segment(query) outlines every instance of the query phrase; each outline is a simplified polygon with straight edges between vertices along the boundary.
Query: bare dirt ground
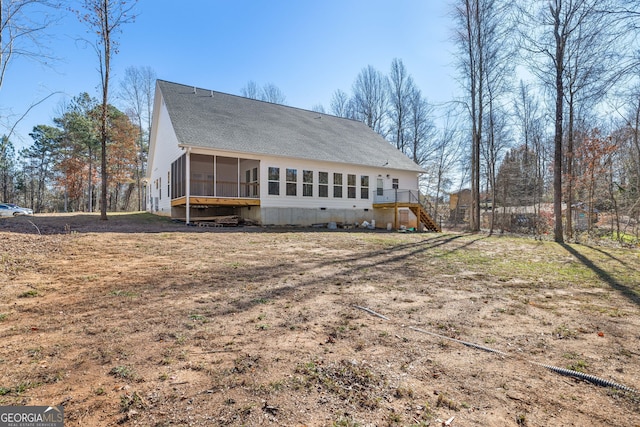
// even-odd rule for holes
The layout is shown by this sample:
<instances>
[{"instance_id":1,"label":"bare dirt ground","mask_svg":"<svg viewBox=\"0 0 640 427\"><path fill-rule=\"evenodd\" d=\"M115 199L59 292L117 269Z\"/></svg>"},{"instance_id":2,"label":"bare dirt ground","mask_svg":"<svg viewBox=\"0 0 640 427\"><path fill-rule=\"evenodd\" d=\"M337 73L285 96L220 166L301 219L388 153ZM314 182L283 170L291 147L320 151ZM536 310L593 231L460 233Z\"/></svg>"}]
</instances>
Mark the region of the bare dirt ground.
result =
<instances>
[{"instance_id":1,"label":"bare dirt ground","mask_svg":"<svg viewBox=\"0 0 640 427\"><path fill-rule=\"evenodd\" d=\"M114 215L101 223L96 215L52 215L0 220L0 405L64 405L66 426L241 426L442 426L640 426L640 395L557 374L534 363L570 369L640 390L640 252L636 249L618 249L456 233L420 234L362 231L267 230L254 227L231 229L189 227L145 214ZM460 344L452 338L504 352L499 354ZM355 306L367 308L389 319L384 319Z\"/></svg>"}]
</instances>

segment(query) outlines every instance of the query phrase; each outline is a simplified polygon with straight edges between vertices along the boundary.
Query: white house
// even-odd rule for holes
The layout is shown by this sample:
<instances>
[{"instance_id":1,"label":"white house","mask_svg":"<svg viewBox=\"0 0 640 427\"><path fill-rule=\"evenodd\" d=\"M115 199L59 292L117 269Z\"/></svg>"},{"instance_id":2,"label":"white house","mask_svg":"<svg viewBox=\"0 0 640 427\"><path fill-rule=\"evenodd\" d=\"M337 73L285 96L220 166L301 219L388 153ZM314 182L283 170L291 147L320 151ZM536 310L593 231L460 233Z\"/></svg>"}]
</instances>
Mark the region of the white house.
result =
<instances>
[{"instance_id":1,"label":"white house","mask_svg":"<svg viewBox=\"0 0 640 427\"><path fill-rule=\"evenodd\" d=\"M420 203L417 178L425 171L361 122L329 115L164 81L157 80L150 144L147 182L149 211L183 220L188 223L230 214L264 225L308 225L333 222L347 224L374 220L377 227L420 226L439 231L438 227Z\"/></svg>"}]
</instances>

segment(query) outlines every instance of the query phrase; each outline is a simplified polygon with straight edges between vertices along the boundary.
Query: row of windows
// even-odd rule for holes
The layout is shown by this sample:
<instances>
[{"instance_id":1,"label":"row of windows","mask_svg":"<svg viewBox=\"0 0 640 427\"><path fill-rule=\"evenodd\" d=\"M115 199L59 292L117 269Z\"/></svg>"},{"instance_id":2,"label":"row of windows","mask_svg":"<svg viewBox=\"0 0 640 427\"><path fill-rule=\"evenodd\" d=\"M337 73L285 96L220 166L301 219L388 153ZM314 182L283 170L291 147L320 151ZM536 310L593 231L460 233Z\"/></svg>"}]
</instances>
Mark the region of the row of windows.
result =
<instances>
[{"instance_id":1,"label":"row of windows","mask_svg":"<svg viewBox=\"0 0 640 427\"><path fill-rule=\"evenodd\" d=\"M344 186L343 173L332 173L331 180L329 172L318 172L317 179L317 197L329 197L331 188L334 198L344 198L343 192ZM287 168L285 172L285 191L287 196L297 196L298 186L298 170ZM268 172L268 195L280 195L280 167L269 167ZM314 197L314 172L309 170L302 170L302 196L307 197ZM347 193L346 194L347 198L354 199L357 197L357 176L354 174L346 174ZM360 175L360 199L369 199L369 176Z\"/></svg>"}]
</instances>

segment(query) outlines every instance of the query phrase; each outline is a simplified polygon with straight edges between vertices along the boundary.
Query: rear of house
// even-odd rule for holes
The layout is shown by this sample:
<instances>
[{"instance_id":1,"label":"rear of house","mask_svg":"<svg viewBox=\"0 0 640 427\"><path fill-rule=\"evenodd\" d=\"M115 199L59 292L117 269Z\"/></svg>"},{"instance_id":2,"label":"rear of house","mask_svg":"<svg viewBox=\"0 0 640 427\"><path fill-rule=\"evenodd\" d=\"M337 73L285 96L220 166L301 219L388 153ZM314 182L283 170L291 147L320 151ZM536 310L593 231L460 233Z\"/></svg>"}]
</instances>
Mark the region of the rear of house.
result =
<instances>
[{"instance_id":1,"label":"rear of house","mask_svg":"<svg viewBox=\"0 0 640 427\"><path fill-rule=\"evenodd\" d=\"M418 179L422 169L361 122L319 113L158 80L157 84L151 136L147 182L149 211L183 220L188 223L226 217L233 217L263 225L294 225L307 226L332 222L347 224L374 222L379 227L421 227L434 230L438 229L420 202Z\"/></svg>"}]
</instances>

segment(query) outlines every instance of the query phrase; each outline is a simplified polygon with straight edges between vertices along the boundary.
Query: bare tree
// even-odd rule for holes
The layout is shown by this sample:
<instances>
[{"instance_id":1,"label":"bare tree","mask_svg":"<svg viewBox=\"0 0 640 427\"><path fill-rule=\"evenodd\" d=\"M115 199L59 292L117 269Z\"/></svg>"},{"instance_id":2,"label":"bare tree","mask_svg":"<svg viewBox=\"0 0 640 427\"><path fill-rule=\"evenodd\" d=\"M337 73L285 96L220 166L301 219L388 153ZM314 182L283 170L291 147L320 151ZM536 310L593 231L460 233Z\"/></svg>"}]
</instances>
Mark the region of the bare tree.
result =
<instances>
[{"instance_id":1,"label":"bare tree","mask_svg":"<svg viewBox=\"0 0 640 427\"><path fill-rule=\"evenodd\" d=\"M392 61L391 68L388 80L389 88L389 110L388 114L390 121L390 134L391 142L395 144L396 148L405 153L407 149L405 138L407 135L406 129L408 121L410 97L415 93L415 86L412 77L408 74L404 65L401 59L396 58Z\"/></svg>"},{"instance_id":2,"label":"bare tree","mask_svg":"<svg viewBox=\"0 0 640 427\"><path fill-rule=\"evenodd\" d=\"M50 12L52 5L48 0L0 0L0 89L3 85L5 74L10 63L19 56L43 63L52 59L43 44L44 33L56 20Z\"/></svg>"},{"instance_id":3,"label":"bare tree","mask_svg":"<svg viewBox=\"0 0 640 427\"><path fill-rule=\"evenodd\" d=\"M463 84L468 96L466 103L471 123L471 191L470 222L469 227L471 231L479 231L480 227L480 148L482 137L483 116L484 66L482 32L482 25L481 0L460 0L455 3L454 14L457 24L456 41L460 50L459 59L459 66L461 71Z\"/></svg>"},{"instance_id":4,"label":"bare tree","mask_svg":"<svg viewBox=\"0 0 640 427\"><path fill-rule=\"evenodd\" d=\"M316 104L311 107L311 111L312 111L324 114L326 113L324 106L322 104L318 103L319 104Z\"/></svg>"},{"instance_id":5,"label":"bare tree","mask_svg":"<svg viewBox=\"0 0 640 427\"><path fill-rule=\"evenodd\" d=\"M483 43L485 65L484 69L486 85L485 98L486 112L486 130L484 146L482 150L485 160L488 187L487 191L493 204L495 204L496 196L496 183L498 163L504 152L512 143L507 107L510 103L510 99L515 65L513 59L515 55L513 38L508 36L512 33L510 14L512 2L487 0L485 6L483 31ZM494 232L494 215L491 215L490 228L490 233Z\"/></svg>"},{"instance_id":6,"label":"bare tree","mask_svg":"<svg viewBox=\"0 0 640 427\"><path fill-rule=\"evenodd\" d=\"M244 97L258 100L261 96L259 87L255 81L251 80L241 89L241 95Z\"/></svg>"},{"instance_id":7,"label":"bare tree","mask_svg":"<svg viewBox=\"0 0 640 427\"><path fill-rule=\"evenodd\" d=\"M138 151L136 170L136 184L138 200L138 210L144 210L143 202L147 199L143 194L143 186L141 182L146 173L146 166L151 124L151 119L153 107L154 88L156 77L156 73L148 66L146 67L128 67L125 71L125 78L120 82L121 98L126 106L126 111L133 123L137 125L139 130Z\"/></svg>"},{"instance_id":8,"label":"bare tree","mask_svg":"<svg viewBox=\"0 0 640 427\"><path fill-rule=\"evenodd\" d=\"M538 126L537 125L540 119L539 114L540 107L536 98L532 95L530 86L520 79L516 98L514 104L514 112L517 123L517 127L521 141L525 147L525 151L529 150L535 137L535 132Z\"/></svg>"},{"instance_id":9,"label":"bare tree","mask_svg":"<svg viewBox=\"0 0 640 427\"><path fill-rule=\"evenodd\" d=\"M422 95L421 91L415 87L412 87L405 106L406 112L406 116L403 120L403 127L404 153L416 163L420 165L425 165L435 150L437 145L435 142L435 128L432 116L433 108Z\"/></svg>"},{"instance_id":10,"label":"bare tree","mask_svg":"<svg viewBox=\"0 0 640 427\"><path fill-rule=\"evenodd\" d=\"M261 89L255 81L251 80L241 89L241 96L252 99L260 100L271 103L282 104L286 101L286 97L279 87L272 83L267 83Z\"/></svg>"},{"instance_id":11,"label":"bare tree","mask_svg":"<svg viewBox=\"0 0 640 427\"><path fill-rule=\"evenodd\" d=\"M555 219L554 238L556 242L564 242L564 230L562 220L563 182L563 172L573 177L572 160L568 162L568 168L564 167L565 156L571 160L573 156L574 120L575 105L580 95L584 99L604 90L603 85L594 91L595 87L606 81L609 85L613 80L605 76L604 71L611 66L612 55L616 49L620 48L619 39L623 34L617 30L617 14L611 12L618 10L619 0L540 0L531 2L522 2L520 9L522 28L521 44L529 54L530 69L553 94L554 102L554 140L553 173L554 215ZM569 111L569 128L567 133L565 119L566 103ZM612 69L623 70L629 67L617 65ZM621 76L618 70L615 75ZM570 199L567 204L570 210ZM564 138L568 136L566 144ZM571 215L566 217L570 221Z\"/></svg>"},{"instance_id":12,"label":"bare tree","mask_svg":"<svg viewBox=\"0 0 640 427\"><path fill-rule=\"evenodd\" d=\"M621 209L627 210L627 215L640 218L640 174L640 84L637 84L633 89L628 92L626 101L625 110L622 114L623 123L620 127L621 129L616 136L620 140L619 144L622 148L620 155L620 159L623 163L620 168L625 172L621 173L617 184L625 197L622 204Z\"/></svg>"},{"instance_id":13,"label":"bare tree","mask_svg":"<svg viewBox=\"0 0 640 427\"><path fill-rule=\"evenodd\" d=\"M262 92L261 100L272 103L281 104L285 104L286 98L282 91L273 83L269 83L264 85Z\"/></svg>"},{"instance_id":14,"label":"bare tree","mask_svg":"<svg viewBox=\"0 0 640 427\"><path fill-rule=\"evenodd\" d=\"M453 184L452 180L455 174L456 166L459 162L464 152L463 147L463 141L464 137L461 131L461 127L456 118L457 116L453 110L449 109L442 120L442 127L436 130L434 136L434 143L432 156L428 159L424 165L428 172L425 177L429 186L430 193L434 195L434 211L439 212L439 204L442 194Z\"/></svg>"},{"instance_id":15,"label":"bare tree","mask_svg":"<svg viewBox=\"0 0 640 427\"><path fill-rule=\"evenodd\" d=\"M56 21L53 5L49 0L0 0L0 90L3 86L10 63L20 58L28 59L41 64L50 64L54 60L44 42L47 37L47 31ZM4 116L0 124L7 129L6 137L10 138L19 122L25 118L30 110L54 94L50 94L43 99L33 104L17 119L8 119L9 115L3 113L0 117Z\"/></svg>"},{"instance_id":16,"label":"bare tree","mask_svg":"<svg viewBox=\"0 0 640 427\"><path fill-rule=\"evenodd\" d=\"M386 136L385 121L387 109L388 99L386 79L383 74L376 70L373 66L369 65L362 70L357 77L353 85L353 105L355 118L365 123L372 129L384 137Z\"/></svg>"},{"instance_id":17,"label":"bare tree","mask_svg":"<svg viewBox=\"0 0 640 427\"><path fill-rule=\"evenodd\" d=\"M532 203L535 217L540 219L540 205L546 182L547 166L547 151L544 143L543 114L537 98L533 95L530 87L521 80L514 106L515 120L523 155L522 164L530 167L520 168L522 182L521 183L522 188L532 190L532 192L525 192L516 203L527 205ZM535 231L537 235L541 232L540 227L536 226ZM535 155L534 160L527 157L531 155ZM538 226L540 221L535 221Z\"/></svg>"},{"instance_id":18,"label":"bare tree","mask_svg":"<svg viewBox=\"0 0 640 427\"><path fill-rule=\"evenodd\" d=\"M459 48L459 67L467 96L466 103L471 123L471 184L472 200L470 212L470 231L480 230L480 162L481 146L483 142L485 126L489 126L488 142L493 144L495 135L491 126L495 123L498 100L506 90L505 84L508 80L513 61L508 59L510 50L508 46L509 37L506 36L509 28L508 9L509 2L505 0L459 0L455 2L454 15L457 22L456 42ZM485 153L497 153L493 149ZM496 159L491 159L494 165ZM485 116L488 109L489 115Z\"/></svg>"},{"instance_id":19,"label":"bare tree","mask_svg":"<svg viewBox=\"0 0 640 427\"><path fill-rule=\"evenodd\" d=\"M487 198L490 198L492 205L492 212L497 198L497 187L496 183L498 170L498 165L503 152L507 149L511 142L509 137L510 133L508 127L506 112L500 108L496 108L490 100L487 118L486 131L486 140L481 146L481 153L484 160L487 185ZM493 233L495 224L494 223L495 216L491 214L489 226L489 234ZM484 208L489 208L486 204Z\"/></svg>"},{"instance_id":20,"label":"bare tree","mask_svg":"<svg viewBox=\"0 0 640 427\"><path fill-rule=\"evenodd\" d=\"M101 203L101 220L107 220L107 203L108 181L107 161L108 123L108 99L112 56L117 53L118 44L114 35L119 31L122 25L133 22L136 16L132 12L137 0L83 0L84 13L77 11L80 20L86 23L90 29L98 35L98 39L93 44L99 60L99 68L101 80L102 98L100 126L101 154L101 174L102 180Z\"/></svg>"},{"instance_id":21,"label":"bare tree","mask_svg":"<svg viewBox=\"0 0 640 427\"><path fill-rule=\"evenodd\" d=\"M607 174L607 183L613 216L611 227L617 239L622 241L630 230L627 228L632 227L637 239L640 235L640 175L640 84L636 81L633 85L626 87L618 100L623 103L615 107L620 117L616 122L611 135L618 148L612 157Z\"/></svg>"},{"instance_id":22,"label":"bare tree","mask_svg":"<svg viewBox=\"0 0 640 427\"><path fill-rule=\"evenodd\" d=\"M616 152L612 153L611 160L607 174L607 186L611 203L611 208L613 215L611 226L611 230L616 240L623 241L623 235L621 232L621 217L620 212L622 195L626 192L622 181L626 178L624 168L619 166L624 164L621 157L626 155L624 146ZM626 141L624 128L615 131L612 137L616 144L624 144Z\"/></svg>"},{"instance_id":23,"label":"bare tree","mask_svg":"<svg viewBox=\"0 0 640 427\"><path fill-rule=\"evenodd\" d=\"M347 93L339 89L337 89L333 94L330 103L330 112L334 115L339 117L348 118L352 118L352 110L350 101L349 97Z\"/></svg>"}]
</instances>

